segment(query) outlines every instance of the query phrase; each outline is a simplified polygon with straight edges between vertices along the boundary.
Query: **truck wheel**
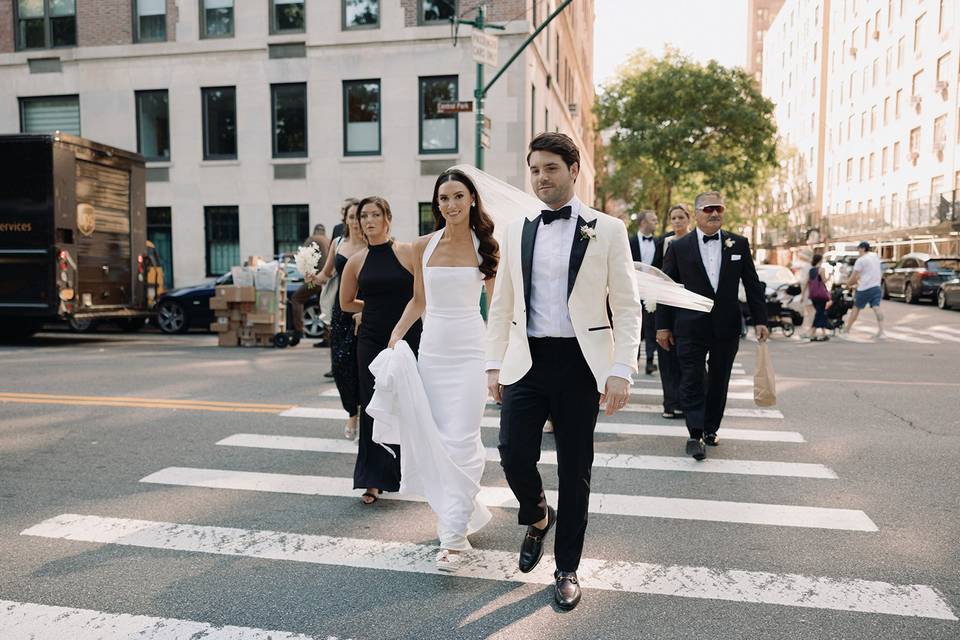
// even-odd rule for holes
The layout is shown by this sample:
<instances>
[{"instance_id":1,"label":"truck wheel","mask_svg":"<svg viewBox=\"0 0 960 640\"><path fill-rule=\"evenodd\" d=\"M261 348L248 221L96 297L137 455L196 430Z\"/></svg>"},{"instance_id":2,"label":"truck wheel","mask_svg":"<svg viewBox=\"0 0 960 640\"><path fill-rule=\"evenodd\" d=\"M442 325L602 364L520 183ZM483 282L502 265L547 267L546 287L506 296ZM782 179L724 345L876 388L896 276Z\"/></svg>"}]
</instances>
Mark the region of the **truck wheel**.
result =
<instances>
[{"instance_id":1,"label":"truck wheel","mask_svg":"<svg viewBox=\"0 0 960 640\"><path fill-rule=\"evenodd\" d=\"M118 322L120 329L124 332L130 333L137 332L142 329L146 321L146 318L132 318L128 319L123 319Z\"/></svg>"},{"instance_id":2,"label":"truck wheel","mask_svg":"<svg viewBox=\"0 0 960 640\"><path fill-rule=\"evenodd\" d=\"M161 331L168 334L186 333L189 329L189 324L188 319L183 308L178 302L170 300L165 300L158 305L157 312L157 324Z\"/></svg>"}]
</instances>

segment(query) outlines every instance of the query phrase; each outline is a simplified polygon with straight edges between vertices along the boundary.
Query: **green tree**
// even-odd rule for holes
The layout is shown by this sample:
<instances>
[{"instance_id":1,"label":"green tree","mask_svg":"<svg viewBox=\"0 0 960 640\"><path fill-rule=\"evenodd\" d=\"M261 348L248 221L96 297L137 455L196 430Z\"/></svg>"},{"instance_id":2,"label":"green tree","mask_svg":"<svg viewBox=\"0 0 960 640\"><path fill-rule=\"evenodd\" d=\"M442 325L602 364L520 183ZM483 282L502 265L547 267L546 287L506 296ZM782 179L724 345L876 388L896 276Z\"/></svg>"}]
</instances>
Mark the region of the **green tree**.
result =
<instances>
[{"instance_id":1,"label":"green tree","mask_svg":"<svg viewBox=\"0 0 960 640\"><path fill-rule=\"evenodd\" d=\"M663 214L678 195L689 200L697 189L717 189L732 203L759 184L777 164L776 130L772 115L774 105L759 93L753 79L742 70L726 68L713 60L703 66L671 50L660 60L638 50L619 71L617 77L602 90L596 105L599 129L611 131L607 152L612 166L605 182L611 192L632 205L651 207Z\"/></svg>"}]
</instances>

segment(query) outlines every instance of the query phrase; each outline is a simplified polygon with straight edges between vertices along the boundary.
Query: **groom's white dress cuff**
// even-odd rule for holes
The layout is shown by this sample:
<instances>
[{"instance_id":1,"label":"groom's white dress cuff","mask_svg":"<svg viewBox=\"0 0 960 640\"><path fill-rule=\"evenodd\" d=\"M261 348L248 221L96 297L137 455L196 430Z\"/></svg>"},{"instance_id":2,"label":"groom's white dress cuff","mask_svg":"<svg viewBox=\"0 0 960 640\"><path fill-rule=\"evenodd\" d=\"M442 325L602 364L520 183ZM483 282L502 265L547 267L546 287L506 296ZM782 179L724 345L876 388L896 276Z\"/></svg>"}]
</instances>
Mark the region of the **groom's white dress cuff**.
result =
<instances>
[{"instance_id":1,"label":"groom's white dress cuff","mask_svg":"<svg viewBox=\"0 0 960 640\"><path fill-rule=\"evenodd\" d=\"M501 368L502 361L487 361L486 364L485 371L498 370Z\"/></svg>"}]
</instances>

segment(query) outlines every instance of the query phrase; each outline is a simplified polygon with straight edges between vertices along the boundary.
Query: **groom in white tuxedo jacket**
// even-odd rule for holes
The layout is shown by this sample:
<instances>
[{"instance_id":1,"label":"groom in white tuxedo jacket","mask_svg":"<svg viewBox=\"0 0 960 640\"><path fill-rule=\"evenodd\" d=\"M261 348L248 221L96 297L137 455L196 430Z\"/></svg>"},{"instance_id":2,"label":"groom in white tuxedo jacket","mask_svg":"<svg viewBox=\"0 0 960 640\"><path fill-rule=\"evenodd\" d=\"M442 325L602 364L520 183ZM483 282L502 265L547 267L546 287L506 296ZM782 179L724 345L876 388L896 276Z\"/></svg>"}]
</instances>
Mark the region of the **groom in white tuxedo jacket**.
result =
<instances>
[{"instance_id":1,"label":"groom in white tuxedo jacket","mask_svg":"<svg viewBox=\"0 0 960 640\"><path fill-rule=\"evenodd\" d=\"M609 416L626 406L641 337L641 305L634 279L627 230L621 221L590 209L573 194L579 167L579 151L571 139L562 133L544 133L531 140L527 160L535 193L550 209L532 212L510 224L502 238L500 261L488 318L487 336L488 384L492 397L502 402L499 452L507 481L520 504L518 522L528 527L520 550L519 569L531 572L542 556L544 538L556 522L556 602L563 610L575 608L581 596L576 574L580 560L586 527L593 453L593 435L601 402ZM547 504L538 470L543 424L551 416L557 452L559 483L558 513Z\"/></svg>"}]
</instances>

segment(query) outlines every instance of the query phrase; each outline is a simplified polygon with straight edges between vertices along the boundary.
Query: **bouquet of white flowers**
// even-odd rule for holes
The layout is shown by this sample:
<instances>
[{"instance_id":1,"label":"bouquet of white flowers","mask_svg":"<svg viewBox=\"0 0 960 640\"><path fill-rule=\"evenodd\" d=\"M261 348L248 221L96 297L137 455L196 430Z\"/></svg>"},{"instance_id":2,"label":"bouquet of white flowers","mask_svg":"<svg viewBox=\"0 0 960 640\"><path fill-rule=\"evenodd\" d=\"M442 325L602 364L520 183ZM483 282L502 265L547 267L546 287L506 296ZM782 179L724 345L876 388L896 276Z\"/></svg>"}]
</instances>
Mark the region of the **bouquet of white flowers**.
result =
<instances>
[{"instance_id":1,"label":"bouquet of white flowers","mask_svg":"<svg viewBox=\"0 0 960 640\"><path fill-rule=\"evenodd\" d=\"M315 242L299 248L294 257L295 262L298 269L303 275L308 288L313 288L319 276L319 264L321 257L321 253L319 247Z\"/></svg>"}]
</instances>

